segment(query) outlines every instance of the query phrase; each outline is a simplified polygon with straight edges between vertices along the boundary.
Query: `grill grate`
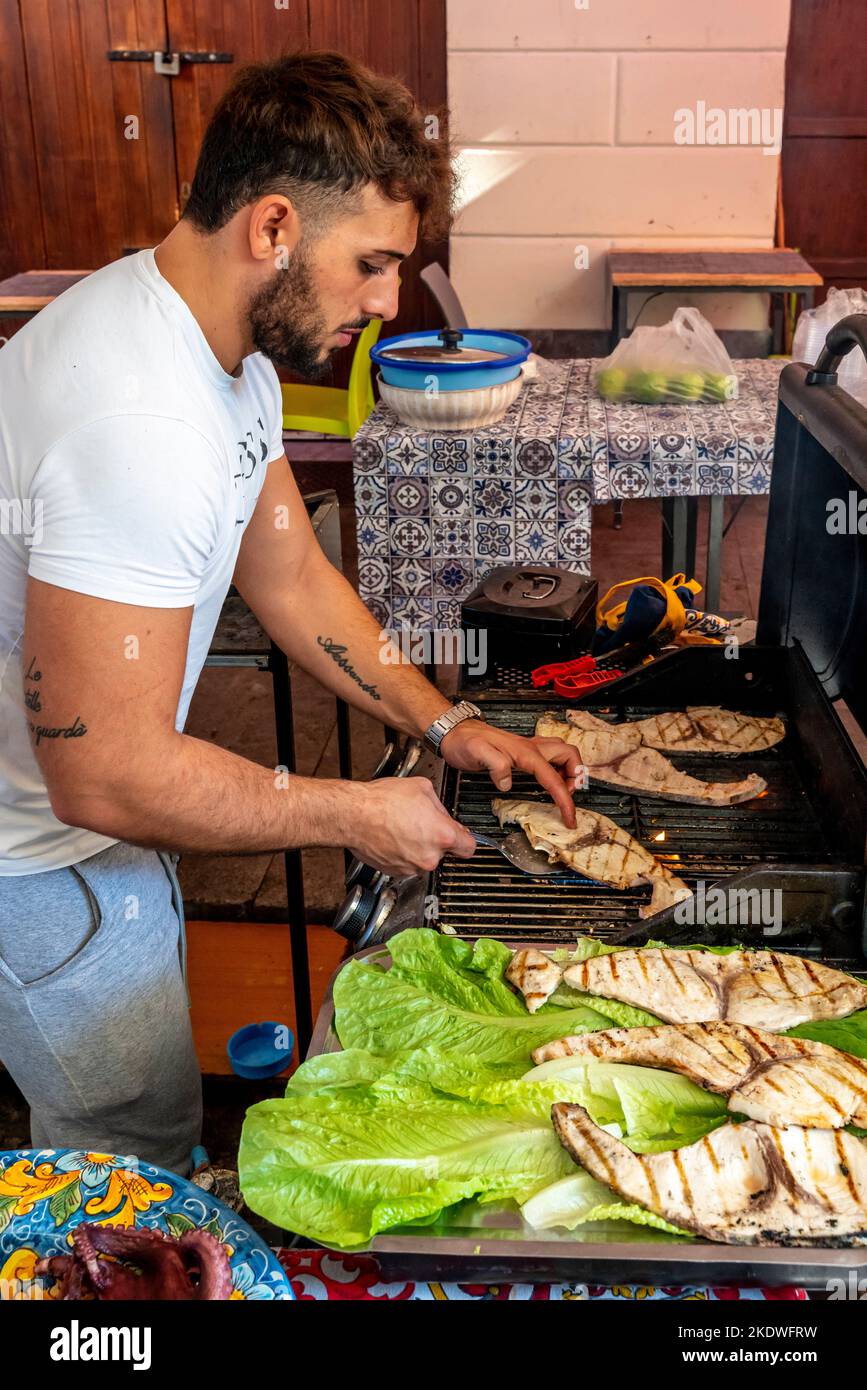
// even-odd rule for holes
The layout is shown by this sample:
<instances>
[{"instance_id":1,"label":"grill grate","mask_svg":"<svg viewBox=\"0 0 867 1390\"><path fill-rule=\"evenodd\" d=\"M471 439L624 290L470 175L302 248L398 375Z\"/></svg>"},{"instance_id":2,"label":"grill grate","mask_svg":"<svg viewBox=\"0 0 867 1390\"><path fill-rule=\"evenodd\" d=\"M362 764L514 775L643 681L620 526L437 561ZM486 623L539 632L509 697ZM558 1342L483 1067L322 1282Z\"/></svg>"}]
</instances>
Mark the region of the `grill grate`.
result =
<instances>
[{"instance_id":1,"label":"grill grate","mask_svg":"<svg viewBox=\"0 0 867 1390\"><path fill-rule=\"evenodd\" d=\"M770 750L734 759L685 754L671 759L676 765L707 781L735 777L735 766L760 774L769 786L762 798L733 807L697 807L590 785L581 804L614 820L692 888L700 878L710 882L761 863L812 864L837 858L806 792L795 761L785 742ZM639 921L639 909L650 900L650 886L621 891L591 882L577 875L564 875L555 880L531 878L512 868L496 851L479 846L472 860L443 859L433 881L441 929L463 936L497 936L509 941L539 934L550 940L572 940L578 931L605 938ZM443 802L454 816L472 829L495 835L501 832L490 807L494 793L488 775L460 773L448 769L443 790ZM486 719L500 727L525 735L532 735L539 704L486 703ZM544 801L546 796L530 776L517 775L510 797ZM595 707L592 712L600 717L639 719L658 711L635 707L615 710Z\"/></svg>"}]
</instances>

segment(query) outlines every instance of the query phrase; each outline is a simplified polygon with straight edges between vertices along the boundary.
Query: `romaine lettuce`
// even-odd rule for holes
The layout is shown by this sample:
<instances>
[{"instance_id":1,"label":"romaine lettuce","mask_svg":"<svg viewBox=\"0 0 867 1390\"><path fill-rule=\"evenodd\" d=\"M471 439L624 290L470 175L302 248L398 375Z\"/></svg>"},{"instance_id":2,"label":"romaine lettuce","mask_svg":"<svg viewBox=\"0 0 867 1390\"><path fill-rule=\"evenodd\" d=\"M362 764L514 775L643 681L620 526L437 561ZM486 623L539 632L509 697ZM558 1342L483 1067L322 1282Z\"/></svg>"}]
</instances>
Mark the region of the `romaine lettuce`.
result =
<instances>
[{"instance_id":1,"label":"romaine lettuce","mask_svg":"<svg viewBox=\"0 0 867 1390\"><path fill-rule=\"evenodd\" d=\"M559 1142L550 1121L550 1107L557 1099L582 1104L600 1124L618 1123L626 1144L640 1152L691 1142L725 1120L724 1103L680 1077L643 1070L643 1094L630 1073L640 1070L595 1062L547 1071L521 1079L505 1079L503 1066L490 1067L474 1058L427 1049L389 1059L353 1050L306 1062L289 1082L285 1098L254 1105L245 1119L239 1156L240 1183L249 1207L280 1226L332 1246L358 1247L392 1226L436 1219L446 1207L472 1196L489 1203L509 1199L520 1203L579 1170ZM625 1206L602 1187L608 1216L632 1220Z\"/></svg>"},{"instance_id":2,"label":"romaine lettuce","mask_svg":"<svg viewBox=\"0 0 867 1390\"><path fill-rule=\"evenodd\" d=\"M343 1046L383 1055L432 1047L474 1056L487 1063L527 1063L534 1048L568 1034L578 1034L614 1026L639 1026L659 1021L651 1014L613 1001L597 1000L571 990L557 1004L549 1003L533 1015L503 977L512 950L494 939L470 943L426 929L410 929L394 936L387 947L393 963L387 971L377 966L376 960L350 961L338 975L334 989L337 1033Z\"/></svg>"}]
</instances>

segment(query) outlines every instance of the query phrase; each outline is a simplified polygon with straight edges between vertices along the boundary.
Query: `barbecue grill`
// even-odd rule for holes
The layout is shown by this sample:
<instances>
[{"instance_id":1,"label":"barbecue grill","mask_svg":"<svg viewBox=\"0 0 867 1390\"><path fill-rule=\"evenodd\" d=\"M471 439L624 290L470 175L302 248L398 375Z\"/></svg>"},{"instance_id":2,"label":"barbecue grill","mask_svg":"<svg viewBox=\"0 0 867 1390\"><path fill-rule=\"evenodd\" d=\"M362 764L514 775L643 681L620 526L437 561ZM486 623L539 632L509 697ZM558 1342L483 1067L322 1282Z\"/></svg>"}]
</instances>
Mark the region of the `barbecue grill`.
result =
<instances>
[{"instance_id":1,"label":"barbecue grill","mask_svg":"<svg viewBox=\"0 0 867 1390\"><path fill-rule=\"evenodd\" d=\"M799 648L743 649L737 662L727 661L721 649L699 648L665 656L614 705L590 707L599 717L616 720L641 718L667 708L716 702L751 714L783 714L787 722L787 739L770 750L737 759L738 776L756 771L768 784L761 798L730 807L696 806L608 789L592 782L579 803L614 820L694 890L701 881L741 892L779 892L783 918L774 942L836 960L845 969L860 964L864 888L863 828L867 823L867 777L857 755ZM722 943L730 937L730 927L678 922L675 907L642 922L638 910L649 902L650 887L622 891L592 882L577 874L533 881L509 867L495 851L479 848L471 861L444 859L430 885L440 929L468 937L494 935L508 941L536 938L567 943L580 932L607 941L639 943L647 939ZM489 778L446 770L440 792L448 810L472 829L497 833ZM485 712L491 722L520 734L532 734L537 715L550 703L529 697L486 702ZM725 777L724 758L676 754L673 763L707 781ZM510 797L543 801L546 796L530 778L517 777ZM830 801L820 770L834 762L837 794ZM862 830L851 812L857 806Z\"/></svg>"},{"instance_id":2,"label":"barbecue grill","mask_svg":"<svg viewBox=\"0 0 867 1390\"><path fill-rule=\"evenodd\" d=\"M729 890L778 892L781 912L770 935L767 924L683 922L674 907L643 921L638 914L651 890L617 891L574 874L533 880L512 869L495 851L480 847L471 861L446 859L427 882L399 886L391 913L379 922L380 939L421 921L462 937L494 936L518 945L567 943L583 933L611 943L744 944L801 953L865 978L865 859L867 855L867 773L834 703L842 700L863 728L867 719L867 412L835 383L840 357L856 345L867 353L867 316L852 316L833 329L816 368L794 363L781 372L768 530L757 640L733 656L718 646L675 650L579 702L602 718L620 721L693 705L719 705L746 713L784 717L785 741L769 750L736 758L737 776L756 771L768 784L761 798L732 807L692 806L590 785L580 803L613 819L694 889L701 882ZM446 1229L389 1232L372 1245L388 1277L553 1278L571 1276L600 1282L818 1284L842 1270L867 1269L867 1249L732 1247L673 1238L648 1240L648 1232L615 1224L573 1233L524 1231L517 1217L480 1208L458 1218ZM519 662L496 670L489 688L466 690L493 724L527 735L542 711L563 703L534 688ZM496 834L490 779L445 768L440 771L440 793L448 810L472 829ZM675 765L709 781L726 777L726 759L670 754ZM338 1047L329 993L314 1034L311 1055ZM827 527L831 499L844 499L855 525L842 535ZM517 777L509 797L544 800L544 795L530 778Z\"/></svg>"}]
</instances>

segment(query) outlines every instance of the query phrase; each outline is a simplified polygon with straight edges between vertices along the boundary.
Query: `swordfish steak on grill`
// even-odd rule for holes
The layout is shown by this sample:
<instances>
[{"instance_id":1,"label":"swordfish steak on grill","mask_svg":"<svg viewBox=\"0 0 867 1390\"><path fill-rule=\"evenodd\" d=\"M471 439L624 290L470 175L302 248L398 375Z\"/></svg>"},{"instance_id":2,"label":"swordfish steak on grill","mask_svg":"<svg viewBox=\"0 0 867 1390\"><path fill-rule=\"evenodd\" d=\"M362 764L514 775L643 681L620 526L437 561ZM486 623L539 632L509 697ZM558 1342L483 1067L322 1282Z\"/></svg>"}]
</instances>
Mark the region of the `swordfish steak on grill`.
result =
<instances>
[{"instance_id":1,"label":"swordfish steak on grill","mask_svg":"<svg viewBox=\"0 0 867 1390\"><path fill-rule=\"evenodd\" d=\"M713 706L687 707L686 712L666 712L636 721L632 726L640 732L642 744L668 752L697 752L717 754L743 754L766 750L781 741L785 735L785 725L780 718L751 716Z\"/></svg>"},{"instance_id":2,"label":"swordfish steak on grill","mask_svg":"<svg viewBox=\"0 0 867 1390\"><path fill-rule=\"evenodd\" d=\"M750 1121L740 1124L727 1123L697 1142L677 1150L651 1155L638 1155L593 1122L581 1105L556 1102L552 1107L553 1126L566 1150L586 1171L627 1200L637 1203L675 1225L708 1239L735 1244L807 1245L817 1241L833 1245L861 1245L867 1243L867 1149L862 1141L845 1132L791 1127L782 1129Z\"/></svg>"},{"instance_id":3,"label":"swordfish steak on grill","mask_svg":"<svg viewBox=\"0 0 867 1390\"><path fill-rule=\"evenodd\" d=\"M557 861L590 879L621 890L649 883L653 891L649 905L638 910L644 919L691 896L691 890L623 829L601 814L576 806L576 829L571 831L564 825L559 810L551 803L495 799L491 808L502 826L514 823L520 825L533 848L547 853L551 863Z\"/></svg>"},{"instance_id":4,"label":"swordfish steak on grill","mask_svg":"<svg viewBox=\"0 0 867 1390\"><path fill-rule=\"evenodd\" d=\"M832 1129L851 1124L867 1129L867 1062L827 1045L727 1022L610 1029L580 1036L570 1036L537 1048L532 1055L537 1064L570 1055L598 1060L677 1071L708 1090L727 1096L729 1110L769 1125L784 1126L793 1125Z\"/></svg>"},{"instance_id":5,"label":"swordfish steak on grill","mask_svg":"<svg viewBox=\"0 0 867 1390\"><path fill-rule=\"evenodd\" d=\"M697 1023L724 1020L777 1032L806 1022L843 1017L867 1005L867 987L851 977L825 965L796 956L769 951L738 950L722 956L706 951L660 948L639 948L622 950L570 965L564 972L564 981L575 989L647 1009L669 1023Z\"/></svg>"},{"instance_id":6,"label":"swordfish steak on grill","mask_svg":"<svg viewBox=\"0 0 867 1390\"><path fill-rule=\"evenodd\" d=\"M535 731L537 737L559 738L578 747L592 780L623 790L696 805L730 806L753 799L765 791L767 784L761 777L751 774L742 780L727 782L705 782L679 770L658 750L643 744L640 730L636 724L609 724L586 711L568 711L566 722L548 712L537 720Z\"/></svg>"}]
</instances>

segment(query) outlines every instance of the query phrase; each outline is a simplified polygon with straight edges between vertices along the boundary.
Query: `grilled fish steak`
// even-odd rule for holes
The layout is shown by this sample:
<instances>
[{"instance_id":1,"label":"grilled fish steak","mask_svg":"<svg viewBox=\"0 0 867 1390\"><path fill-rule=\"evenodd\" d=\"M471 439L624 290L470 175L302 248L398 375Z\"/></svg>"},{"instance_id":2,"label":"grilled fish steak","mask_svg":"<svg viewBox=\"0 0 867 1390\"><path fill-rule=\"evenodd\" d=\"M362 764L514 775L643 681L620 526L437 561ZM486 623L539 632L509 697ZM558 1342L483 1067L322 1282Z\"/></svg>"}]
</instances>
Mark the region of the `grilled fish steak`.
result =
<instances>
[{"instance_id":1,"label":"grilled fish steak","mask_svg":"<svg viewBox=\"0 0 867 1390\"><path fill-rule=\"evenodd\" d=\"M612 763L637 751L642 745L641 731L636 723L609 723L586 711L569 709L563 721L552 712L546 712L537 720L536 735L562 738L580 748L583 762L590 767Z\"/></svg>"},{"instance_id":2,"label":"grilled fish steak","mask_svg":"<svg viewBox=\"0 0 867 1390\"><path fill-rule=\"evenodd\" d=\"M652 888L651 902L639 910L641 918L646 918L691 896L691 890L623 829L603 815L576 807L576 830L565 827L558 809L551 803L495 799L492 808L501 825L520 824L533 848L547 853L552 863L558 861L590 879L623 889L649 883Z\"/></svg>"},{"instance_id":3,"label":"grilled fish steak","mask_svg":"<svg viewBox=\"0 0 867 1390\"><path fill-rule=\"evenodd\" d=\"M648 1009L667 1022L683 1024L725 1020L777 1032L811 1021L843 1017L867 1005L867 987L852 978L821 963L770 951L736 951L724 956L702 951L636 947L570 965L564 972L565 982L576 989Z\"/></svg>"},{"instance_id":4,"label":"grilled fish steak","mask_svg":"<svg viewBox=\"0 0 867 1390\"><path fill-rule=\"evenodd\" d=\"M676 1071L711 1091L727 1096L729 1110L766 1124L780 1126L796 1125L829 1129L851 1124L867 1129L867 1063L822 1043L781 1036L739 1024L715 1023L608 1029L583 1036L571 1036L535 1049L532 1057L537 1064L567 1055Z\"/></svg>"},{"instance_id":5,"label":"grilled fish steak","mask_svg":"<svg viewBox=\"0 0 867 1390\"><path fill-rule=\"evenodd\" d=\"M578 747L592 780L620 789L640 794L658 796L688 804L730 806L755 798L765 791L767 783L754 773L739 781L725 782L705 782L679 770L657 749L642 745L640 729L630 724L610 725L583 710L568 711L568 723L560 720L548 712L540 717L535 728L535 736L559 738Z\"/></svg>"},{"instance_id":6,"label":"grilled fish steak","mask_svg":"<svg viewBox=\"0 0 867 1390\"><path fill-rule=\"evenodd\" d=\"M697 752L723 754L748 753L769 749L785 737L785 725L780 718L749 716L711 706L701 707L687 707L686 712L667 712L634 722L644 744L668 752Z\"/></svg>"},{"instance_id":7,"label":"grilled fish steak","mask_svg":"<svg viewBox=\"0 0 867 1390\"><path fill-rule=\"evenodd\" d=\"M521 992L524 997L528 1011L533 1014L545 1003L561 982L562 978L562 968L543 952L534 948L525 948L515 952L510 963L505 972L505 978Z\"/></svg>"},{"instance_id":8,"label":"grilled fish steak","mask_svg":"<svg viewBox=\"0 0 867 1390\"><path fill-rule=\"evenodd\" d=\"M750 1121L738 1125L727 1123L692 1145L656 1155L638 1155L593 1122L582 1106L556 1102L551 1109L555 1129L566 1150L586 1171L627 1200L639 1204L677 1226L711 1240L735 1244L807 1245L820 1241L827 1244L856 1245L867 1243L867 1150L862 1141L845 1132L791 1127L783 1129Z\"/></svg>"}]
</instances>

